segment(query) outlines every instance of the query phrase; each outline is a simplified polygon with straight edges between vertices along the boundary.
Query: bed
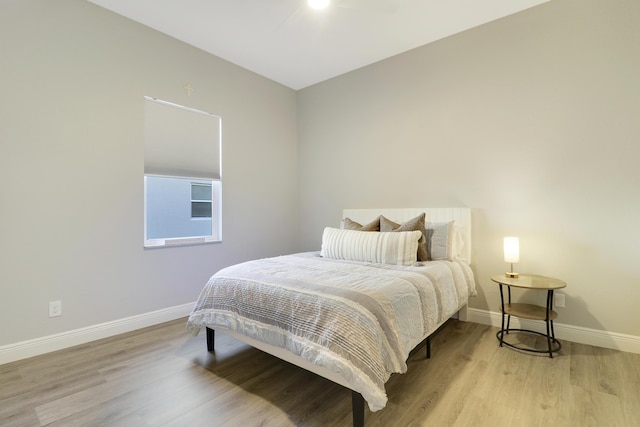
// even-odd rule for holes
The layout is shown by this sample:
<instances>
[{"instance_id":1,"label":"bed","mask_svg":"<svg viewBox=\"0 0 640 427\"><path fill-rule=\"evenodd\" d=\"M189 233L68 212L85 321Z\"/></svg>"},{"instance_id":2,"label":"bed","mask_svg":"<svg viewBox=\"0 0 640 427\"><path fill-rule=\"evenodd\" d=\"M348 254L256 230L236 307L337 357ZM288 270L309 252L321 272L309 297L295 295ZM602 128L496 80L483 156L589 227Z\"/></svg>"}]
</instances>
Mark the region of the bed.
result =
<instances>
[{"instance_id":1,"label":"bed","mask_svg":"<svg viewBox=\"0 0 640 427\"><path fill-rule=\"evenodd\" d=\"M383 409L387 401L384 385L392 373L404 373L409 352L426 340L429 355L429 337L452 316L465 321L468 297L475 295L475 283L471 267L471 213L469 208L419 208L415 209L348 209L343 211L343 219L339 227L326 227L323 233L321 250L251 261L224 268L212 276L203 289L188 320L187 327L193 333L206 329L208 351L214 351L215 330L220 331L275 356L315 373L352 390L354 426L364 426L364 401L372 411Z\"/></svg>"}]
</instances>

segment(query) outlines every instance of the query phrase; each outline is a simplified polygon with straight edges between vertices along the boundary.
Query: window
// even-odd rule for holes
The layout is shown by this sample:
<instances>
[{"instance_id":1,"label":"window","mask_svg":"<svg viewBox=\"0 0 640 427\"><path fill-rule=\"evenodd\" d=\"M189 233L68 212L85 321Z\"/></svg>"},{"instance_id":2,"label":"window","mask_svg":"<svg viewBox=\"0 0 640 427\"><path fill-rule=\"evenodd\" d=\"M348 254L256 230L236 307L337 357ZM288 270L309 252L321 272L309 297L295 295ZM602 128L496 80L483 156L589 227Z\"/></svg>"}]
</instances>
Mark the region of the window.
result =
<instances>
[{"instance_id":1,"label":"window","mask_svg":"<svg viewBox=\"0 0 640 427\"><path fill-rule=\"evenodd\" d=\"M192 182L191 185L191 218L211 218L212 214L212 183Z\"/></svg>"},{"instance_id":2,"label":"window","mask_svg":"<svg viewBox=\"0 0 640 427\"><path fill-rule=\"evenodd\" d=\"M218 116L164 101L145 97L145 159L144 192L144 247L166 246L221 241L221 120Z\"/></svg>"}]
</instances>

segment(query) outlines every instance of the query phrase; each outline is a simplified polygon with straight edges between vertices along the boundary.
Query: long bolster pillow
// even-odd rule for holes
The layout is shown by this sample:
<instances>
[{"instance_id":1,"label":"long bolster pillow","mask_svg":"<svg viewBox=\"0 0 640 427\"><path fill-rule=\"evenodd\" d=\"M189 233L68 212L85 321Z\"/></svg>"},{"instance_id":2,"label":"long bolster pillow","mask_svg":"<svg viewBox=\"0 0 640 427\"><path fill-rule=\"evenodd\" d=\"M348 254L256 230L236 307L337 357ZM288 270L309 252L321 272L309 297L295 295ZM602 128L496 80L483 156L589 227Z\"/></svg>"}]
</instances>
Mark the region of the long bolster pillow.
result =
<instances>
[{"instance_id":1,"label":"long bolster pillow","mask_svg":"<svg viewBox=\"0 0 640 427\"><path fill-rule=\"evenodd\" d=\"M411 265L417 261L418 240L423 236L421 231L391 232L371 232L325 227L322 238L321 256L328 258L400 265Z\"/></svg>"}]
</instances>

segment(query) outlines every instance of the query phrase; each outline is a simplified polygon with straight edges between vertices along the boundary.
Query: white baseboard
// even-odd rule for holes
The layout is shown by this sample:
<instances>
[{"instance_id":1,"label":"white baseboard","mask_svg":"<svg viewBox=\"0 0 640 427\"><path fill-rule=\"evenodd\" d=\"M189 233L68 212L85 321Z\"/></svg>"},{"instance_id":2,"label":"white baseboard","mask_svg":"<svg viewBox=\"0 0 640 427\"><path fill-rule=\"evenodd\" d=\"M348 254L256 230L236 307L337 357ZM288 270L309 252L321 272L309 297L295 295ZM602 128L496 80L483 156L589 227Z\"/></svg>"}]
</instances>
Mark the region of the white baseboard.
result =
<instances>
[{"instance_id":1,"label":"white baseboard","mask_svg":"<svg viewBox=\"0 0 640 427\"><path fill-rule=\"evenodd\" d=\"M21 342L0 347L0 365L66 348L119 334L128 332L184 317L189 315L195 303L189 303L181 305L100 324Z\"/></svg>"},{"instance_id":2,"label":"white baseboard","mask_svg":"<svg viewBox=\"0 0 640 427\"><path fill-rule=\"evenodd\" d=\"M640 337L617 333L580 327L554 322L554 327L556 338L562 340L628 352L640 354ZM468 311L468 321L497 327L501 328L501 313L469 308ZM534 330L540 332L545 332L545 326L543 322L511 317L511 327Z\"/></svg>"},{"instance_id":3,"label":"white baseboard","mask_svg":"<svg viewBox=\"0 0 640 427\"><path fill-rule=\"evenodd\" d=\"M193 303L186 304L87 327L21 342L0 347L0 365L104 338L188 316L193 307ZM568 325L555 322L555 331L557 339L640 354L640 337ZM501 323L501 314L472 308L468 308L465 316L462 312L461 320L498 327ZM528 329L544 332L544 323L512 317L512 327Z\"/></svg>"}]
</instances>

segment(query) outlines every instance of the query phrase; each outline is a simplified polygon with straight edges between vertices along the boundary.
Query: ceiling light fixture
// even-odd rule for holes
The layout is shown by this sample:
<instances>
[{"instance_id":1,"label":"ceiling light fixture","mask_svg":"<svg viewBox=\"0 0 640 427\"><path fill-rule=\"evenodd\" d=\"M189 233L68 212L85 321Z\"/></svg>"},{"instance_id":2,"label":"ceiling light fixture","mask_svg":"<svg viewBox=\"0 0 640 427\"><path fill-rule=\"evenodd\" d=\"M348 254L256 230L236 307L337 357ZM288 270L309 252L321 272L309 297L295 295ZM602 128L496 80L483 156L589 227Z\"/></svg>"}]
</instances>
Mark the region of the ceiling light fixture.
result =
<instances>
[{"instance_id":1,"label":"ceiling light fixture","mask_svg":"<svg viewBox=\"0 0 640 427\"><path fill-rule=\"evenodd\" d=\"M330 0L308 0L308 5L312 8L318 10L324 9L325 8L329 6Z\"/></svg>"}]
</instances>

